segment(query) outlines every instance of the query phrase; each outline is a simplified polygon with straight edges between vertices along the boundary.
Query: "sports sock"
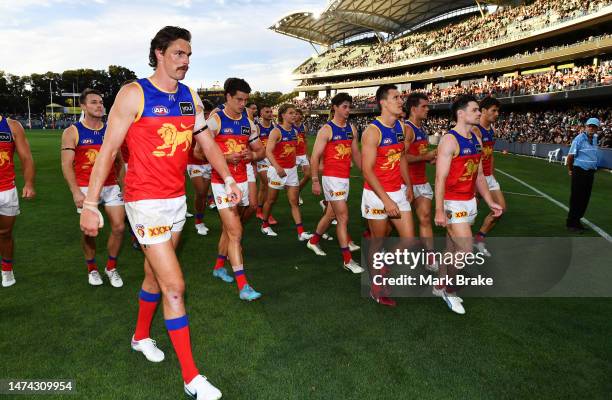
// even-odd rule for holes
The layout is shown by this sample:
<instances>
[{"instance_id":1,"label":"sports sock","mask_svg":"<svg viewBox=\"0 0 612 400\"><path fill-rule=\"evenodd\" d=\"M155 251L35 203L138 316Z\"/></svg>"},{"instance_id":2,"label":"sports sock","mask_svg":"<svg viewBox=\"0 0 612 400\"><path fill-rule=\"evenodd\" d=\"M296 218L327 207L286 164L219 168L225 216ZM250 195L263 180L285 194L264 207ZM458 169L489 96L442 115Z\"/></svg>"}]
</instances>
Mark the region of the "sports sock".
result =
<instances>
[{"instance_id":1,"label":"sports sock","mask_svg":"<svg viewBox=\"0 0 612 400\"><path fill-rule=\"evenodd\" d=\"M199 213L195 214L195 225L201 224L203 221L203 213Z\"/></svg>"},{"instance_id":2,"label":"sports sock","mask_svg":"<svg viewBox=\"0 0 612 400\"><path fill-rule=\"evenodd\" d=\"M2 258L1 263L1 270L6 272L14 270L13 269L13 260L11 259Z\"/></svg>"},{"instance_id":3,"label":"sports sock","mask_svg":"<svg viewBox=\"0 0 612 400\"><path fill-rule=\"evenodd\" d=\"M88 272L91 272L98 269L97 266L95 259L96 258L91 258L93 259L86 259L87 269L88 267Z\"/></svg>"},{"instance_id":4,"label":"sports sock","mask_svg":"<svg viewBox=\"0 0 612 400\"><path fill-rule=\"evenodd\" d=\"M305 232L304 231L303 225L302 223L298 223L297 225L296 223L296 227L298 235L300 235Z\"/></svg>"},{"instance_id":5,"label":"sports sock","mask_svg":"<svg viewBox=\"0 0 612 400\"><path fill-rule=\"evenodd\" d=\"M310 240L310 242L312 245L316 245L320 242L321 236L318 232L315 232L313 236Z\"/></svg>"},{"instance_id":6,"label":"sports sock","mask_svg":"<svg viewBox=\"0 0 612 400\"><path fill-rule=\"evenodd\" d=\"M141 340L150 337L150 326L158 304L161 297L160 293L149 293L142 289L140 290L139 297L139 308L136 326L134 336L134 340Z\"/></svg>"},{"instance_id":7,"label":"sports sock","mask_svg":"<svg viewBox=\"0 0 612 400\"><path fill-rule=\"evenodd\" d=\"M223 268L227 259L227 256L219 254L218 254L214 268L216 270Z\"/></svg>"},{"instance_id":8,"label":"sports sock","mask_svg":"<svg viewBox=\"0 0 612 400\"><path fill-rule=\"evenodd\" d=\"M106 269L108 271L110 271L116 268L117 261L117 257L114 257L109 255L107 260Z\"/></svg>"},{"instance_id":9,"label":"sports sock","mask_svg":"<svg viewBox=\"0 0 612 400\"><path fill-rule=\"evenodd\" d=\"M343 261L345 264L351 261L352 260L352 256L349 248L347 247L346 247L341 248L341 249L343 260Z\"/></svg>"},{"instance_id":10,"label":"sports sock","mask_svg":"<svg viewBox=\"0 0 612 400\"><path fill-rule=\"evenodd\" d=\"M242 290L245 285L248 284L244 271L243 265L238 265L240 266L232 266L235 276L237 285L239 290Z\"/></svg>"},{"instance_id":11,"label":"sports sock","mask_svg":"<svg viewBox=\"0 0 612 400\"><path fill-rule=\"evenodd\" d=\"M187 315L177 318L165 320L166 327L181 367L182 376L185 383L191 382L199 373L193 358L190 340L190 335L188 319Z\"/></svg>"}]
</instances>

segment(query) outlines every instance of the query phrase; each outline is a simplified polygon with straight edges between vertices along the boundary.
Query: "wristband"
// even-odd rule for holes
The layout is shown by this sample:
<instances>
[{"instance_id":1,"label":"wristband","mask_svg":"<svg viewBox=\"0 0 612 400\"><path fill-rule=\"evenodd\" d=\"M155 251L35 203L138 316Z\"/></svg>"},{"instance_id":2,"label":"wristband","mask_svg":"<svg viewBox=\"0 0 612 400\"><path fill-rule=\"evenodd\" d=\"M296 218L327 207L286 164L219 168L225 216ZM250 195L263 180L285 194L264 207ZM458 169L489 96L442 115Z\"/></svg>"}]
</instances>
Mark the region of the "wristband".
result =
<instances>
[{"instance_id":1,"label":"wristband","mask_svg":"<svg viewBox=\"0 0 612 400\"><path fill-rule=\"evenodd\" d=\"M228 175L228 176L224 178L224 183L227 185L231 185L232 183L236 183L235 179L230 175Z\"/></svg>"},{"instance_id":2,"label":"wristband","mask_svg":"<svg viewBox=\"0 0 612 400\"><path fill-rule=\"evenodd\" d=\"M99 204L98 202L87 201L83 201L83 202L84 205L88 205L94 207L96 207L96 210Z\"/></svg>"}]
</instances>

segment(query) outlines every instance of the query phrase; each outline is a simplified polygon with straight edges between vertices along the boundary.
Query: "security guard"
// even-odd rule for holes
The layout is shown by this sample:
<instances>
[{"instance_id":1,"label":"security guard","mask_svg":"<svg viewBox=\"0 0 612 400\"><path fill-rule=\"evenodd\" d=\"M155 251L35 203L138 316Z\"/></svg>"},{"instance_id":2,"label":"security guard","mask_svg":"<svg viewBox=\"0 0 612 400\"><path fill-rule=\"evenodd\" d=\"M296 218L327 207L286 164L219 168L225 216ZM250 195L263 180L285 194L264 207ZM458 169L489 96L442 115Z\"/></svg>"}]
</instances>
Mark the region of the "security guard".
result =
<instances>
[{"instance_id":1,"label":"security guard","mask_svg":"<svg viewBox=\"0 0 612 400\"><path fill-rule=\"evenodd\" d=\"M567 164L571 178L571 186L570 207L566 224L569 231L581 233L587 229L581 224L580 220L584 216L591 194L594 178L595 171L597 170L598 158L597 132L600 127L600 121L596 118L589 118L586 123L586 132L582 132L572 141L567 160Z\"/></svg>"}]
</instances>

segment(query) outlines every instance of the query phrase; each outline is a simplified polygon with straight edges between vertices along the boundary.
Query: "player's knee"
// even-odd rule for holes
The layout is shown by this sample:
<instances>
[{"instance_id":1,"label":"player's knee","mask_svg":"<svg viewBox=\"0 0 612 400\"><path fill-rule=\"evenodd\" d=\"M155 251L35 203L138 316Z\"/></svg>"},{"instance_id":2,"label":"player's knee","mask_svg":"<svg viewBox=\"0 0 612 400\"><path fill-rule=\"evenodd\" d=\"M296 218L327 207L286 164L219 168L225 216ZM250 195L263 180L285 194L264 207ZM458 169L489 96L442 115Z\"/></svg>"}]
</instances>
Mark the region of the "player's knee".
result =
<instances>
[{"instance_id":1,"label":"player's knee","mask_svg":"<svg viewBox=\"0 0 612 400\"><path fill-rule=\"evenodd\" d=\"M4 228L0 229L0 239L3 240L10 240L12 237L12 229L8 228Z\"/></svg>"},{"instance_id":2,"label":"player's knee","mask_svg":"<svg viewBox=\"0 0 612 400\"><path fill-rule=\"evenodd\" d=\"M419 224L422 225L430 225L431 223L431 213L429 212L423 212L418 215Z\"/></svg>"},{"instance_id":3,"label":"player's knee","mask_svg":"<svg viewBox=\"0 0 612 400\"><path fill-rule=\"evenodd\" d=\"M178 279L167 283L163 285L161 289L164 296L171 302L182 301L183 296L185 291L185 284L183 279Z\"/></svg>"},{"instance_id":4,"label":"player's knee","mask_svg":"<svg viewBox=\"0 0 612 400\"><path fill-rule=\"evenodd\" d=\"M340 214L336 214L336 220L338 224L347 225L348 223L348 214L346 213L338 213Z\"/></svg>"},{"instance_id":5,"label":"player's knee","mask_svg":"<svg viewBox=\"0 0 612 400\"><path fill-rule=\"evenodd\" d=\"M114 235L123 235L125 230L125 223L122 221L112 224L111 229L111 233Z\"/></svg>"},{"instance_id":6,"label":"player's knee","mask_svg":"<svg viewBox=\"0 0 612 400\"><path fill-rule=\"evenodd\" d=\"M229 241L234 242L240 242L242 235L242 229L240 225L236 226L233 226L226 230L228 238Z\"/></svg>"}]
</instances>

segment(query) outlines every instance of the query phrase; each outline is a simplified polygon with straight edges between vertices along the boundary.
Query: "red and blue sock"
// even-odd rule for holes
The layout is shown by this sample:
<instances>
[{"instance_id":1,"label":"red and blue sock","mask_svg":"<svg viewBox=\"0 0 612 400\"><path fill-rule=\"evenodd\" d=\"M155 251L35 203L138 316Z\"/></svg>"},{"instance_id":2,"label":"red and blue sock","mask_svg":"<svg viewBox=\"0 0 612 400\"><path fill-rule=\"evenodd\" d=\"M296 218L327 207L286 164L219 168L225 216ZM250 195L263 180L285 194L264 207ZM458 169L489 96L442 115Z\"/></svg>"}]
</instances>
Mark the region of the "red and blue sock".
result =
<instances>
[{"instance_id":1,"label":"red and blue sock","mask_svg":"<svg viewBox=\"0 0 612 400\"><path fill-rule=\"evenodd\" d=\"M320 241L322 235L315 231L314 235L313 236L310 240L310 243L313 245L317 245Z\"/></svg>"},{"instance_id":2,"label":"red and blue sock","mask_svg":"<svg viewBox=\"0 0 612 400\"><path fill-rule=\"evenodd\" d=\"M98 269L95 258L91 258L93 259L86 259L86 263L88 270L88 272L97 271Z\"/></svg>"},{"instance_id":3,"label":"red and blue sock","mask_svg":"<svg viewBox=\"0 0 612 400\"><path fill-rule=\"evenodd\" d=\"M190 335L188 319L187 315L172 319L165 320L165 324L172 343L181 367L182 376L185 383L190 383L199 373L193 358L190 340Z\"/></svg>"},{"instance_id":4,"label":"red and blue sock","mask_svg":"<svg viewBox=\"0 0 612 400\"><path fill-rule=\"evenodd\" d=\"M349 247L343 247L339 250L341 250L343 261L346 265L348 263L352 260L352 256Z\"/></svg>"},{"instance_id":5,"label":"red and blue sock","mask_svg":"<svg viewBox=\"0 0 612 400\"><path fill-rule=\"evenodd\" d=\"M305 232L304 231L303 225L302 223L298 223L297 225L296 223L296 227L298 235L300 235Z\"/></svg>"},{"instance_id":6,"label":"red and blue sock","mask_svg":"<svg viewBox=\"0 0 612 400\"><path fill-rule=\"evenodd\" d=\"M11 259L2 258L1 263L1 270L6 272L14 270L13 269L13 260Z\"/></svg>"},{"instance_id":7,"label":"red and blue sock","mask_svg":"<svg viewBox=\"0 0 612 400\"><path fill-rule=\"evenodd\" d=\"M227 259L227 256L220 254L218 254L214 268L216 270L223 268Z\"/></svg>"},{"instance_id":8,"label":"red and blue sock","mask_svg":"<svg viewBox=\"0 0 612 400\"><path fill-rule=\"evenodd\" d=\"M142 340L150 337L150 328L157 306L161 297L160 293L149 293L142 289L140 290L139 297L139 308L134 337L135 340Z\"/></svg>"},{"instance_id":9,"label":"red and blue sock","mask_svg":"<svg viewBox=\"0 0 612 400\"><path fill-rule=\"evenodd\" d=\"M239 291L243 289L244 286L248 284L246 276L244 273L244 269L243 265L238 265L240 266L232 266L236 280L236 281Z\"/></svg>"},{"instance_id":10,"label":"red and blue sock","mask_svg":"<svg viewBox=\"0 0 612 400\"><path fill-rule=\"evenodd\" d=\"M117 257L114 257L109 255L108 258L106 266L106 270L109 271L114 270L116 267L117 261Z\"/></svg>"},{"instance_id":11,"label":"red and blue sock","mask_svg":"<svg viewBox=\"0 0 612 400\"><path fill-rule=\"evenodd\" d=\"M204 214L202 213L199 213L195 214L195 224L197 225L203 223L203 218Z\"/></svg>"},{"instance_id":12,"label":"red and blue sock","mask_svg":"<svg viewBox=\"0 0 612 400\"><path fill-rule=\"evenodd\" d=\"M475 240L478 242L484 242L486 235L486 234L481 231L478 231L475 236Z\"/></svg>"}]
</instances>

